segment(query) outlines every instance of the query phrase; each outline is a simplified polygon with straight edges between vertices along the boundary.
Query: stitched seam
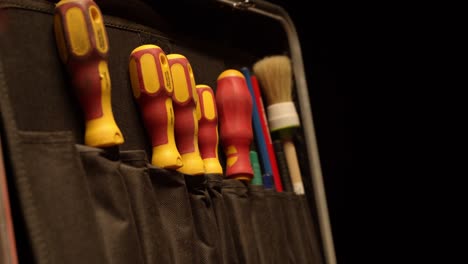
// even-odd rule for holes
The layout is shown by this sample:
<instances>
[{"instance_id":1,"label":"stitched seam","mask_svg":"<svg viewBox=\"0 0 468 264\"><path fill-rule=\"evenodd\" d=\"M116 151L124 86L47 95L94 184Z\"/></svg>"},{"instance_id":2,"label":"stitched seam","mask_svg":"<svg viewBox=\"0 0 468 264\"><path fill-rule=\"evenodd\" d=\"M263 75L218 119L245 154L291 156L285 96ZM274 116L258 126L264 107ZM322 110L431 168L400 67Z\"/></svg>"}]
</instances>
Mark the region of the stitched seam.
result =
<instances>
[{"instance_id":1,"label":"stitched seam","mask_svg":"<svg viewBox=\"0 0 468 264\"><path fill-rule=\"evenodd\" d=\"M118 24L111 22L104 22L105 25L116 28L128 30L136 32L144 33L157 37L162 38L168 41L171 41L171 39L166 36L164 36L155 32L153 32L146 30L134 27L123 25ZM111 16L104 16L107 17L111 18Z\"/></svg>"},{"instance_id":2,"label":"stitched seam","mask_svg":"<svg viewBox=\"0 0 468 264\"><path fill-rule=\"evenodd\" d=\"M211 180L207 179L207 182L212 183L222 183L222 180Z\"/></svg>"},{"instance_id":3,"label":"stitched seam","mask_svg":"<svg viewBox=\"0 0 468 264\"><path fill-rule=\"evenodd\" d=\"M0 3L0 8L15 8L26 9L43 12L44 13L53 14L53 8L51 11L51 9L53 6L53 4L50 4L50 7L39 7L31 5L15 2L11 2L7 0L4 0L4 1ZM38 4L45 5L50 3L47 2L42 2L38 1Z\"/></svg>"},{"instance_id":4,"label":"stitched seam","mask_svg":"<svg viewBox=\"0 0 468 264\"><path fill-rule=\"evenodd\" d=\"M69 143L71 142L70 138L61 138L59 137L69 136L73 135L71 133L67 131L62 131L46 132L42 135L51 135L48 137L43 137L43 139L38 132L38 134L26 132L19 130L18 131L18 135L22 136L21 141L21 142L27 144L58 144Z\"/></svg>"},{"instance_id":5,"label":"stitched seam","mask_svg":"<svg viewBox=\"0 0 468 264\"><path fill-rule=\"evenodd\" d=\"M242 187L238 186L240 187L234 186L222 186L224 190L235 189L245 189L245 187Z\"/></svg>"},{"instance_id":6,"label":"stitched seam","mask_svg":"<svg viewBox=\"0 0 468 264\"><path fill-rule=\"evenodd\" d=\"M6 1L0 3L0 8L15 8L28 10L39 11L43 13L50 14L54 15L53 4L48 7L39 7L31 5ZM104 19L104 24L114 28L121 29L148 34L160 38L162 38L170 42L172 39L168 37L161 34L140 28L119 24L112 22L107 21ZM110 19L112 20L114 17L112 16L104 15L104 18ZM49 4L48 2L40 3L41 4ZM143 27L143 25L137 24L135 24Z\"/></svg>"},{"instance_id":7,"label":"stitched seam","mask_svg":"<svg viewBox=\"0 0 468 264\"><path fill-rule=\"evenodd\" d=\"M146 164L146 160L145 159L135 158L121 158L121 161L144 161Z\"/></svg>"}]
</instances>

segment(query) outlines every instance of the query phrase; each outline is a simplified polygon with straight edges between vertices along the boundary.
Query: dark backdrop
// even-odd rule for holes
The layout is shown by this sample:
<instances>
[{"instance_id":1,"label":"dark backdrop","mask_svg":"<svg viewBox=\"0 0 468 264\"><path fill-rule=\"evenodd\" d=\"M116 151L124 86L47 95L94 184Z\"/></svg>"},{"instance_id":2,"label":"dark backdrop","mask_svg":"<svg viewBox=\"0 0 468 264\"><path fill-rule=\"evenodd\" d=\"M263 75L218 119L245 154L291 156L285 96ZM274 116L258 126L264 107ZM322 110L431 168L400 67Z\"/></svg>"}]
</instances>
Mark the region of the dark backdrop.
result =
<instances>
[{"instance_id":1,"label":"dark backdrop","mask_svg":"<svg viewBox=\"0 0 468 264\"><path fill-rule=\"evenodd\" d=\"M287 10L295 24L300 38L310 97L321 160L322 168L326 191L338 262L340 264L345 263L343 248L343 219L347 219L342 215L344 188L344 176L346 164L351 162L351 153L345 140L346 134L344 113L350 111L349 100L342 88L337 85L337 45L336 8L331 1L303 1L271 0L269 1L280 5Z\"/></svg>"}]
</instances>

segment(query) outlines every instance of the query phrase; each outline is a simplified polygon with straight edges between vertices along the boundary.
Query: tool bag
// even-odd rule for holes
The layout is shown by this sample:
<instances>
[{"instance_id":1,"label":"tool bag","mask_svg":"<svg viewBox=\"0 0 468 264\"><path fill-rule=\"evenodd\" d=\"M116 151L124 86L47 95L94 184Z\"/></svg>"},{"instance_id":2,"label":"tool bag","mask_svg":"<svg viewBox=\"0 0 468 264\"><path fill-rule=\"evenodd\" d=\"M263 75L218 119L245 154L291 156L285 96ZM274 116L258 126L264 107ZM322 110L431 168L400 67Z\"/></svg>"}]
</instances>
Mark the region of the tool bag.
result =
<instances>
[{"instance_id":1,"label":"tool bag","mask_svg":"<svg viewBox=\"0 0 468 264\"><path fill-rule=\"evenodd\" d=\"M300 196L287 192L280 193L216 175L190 176L150 165L151 145L132 93L128 70L129 55L134 48L144 44L156 44L167 53L180 53L188 58L193 68L196 82L208 84L215 90L217 76L225 69L252 65L254 61L268 54L285 52L285 37L276 23L219 7L208 1L193 5L186 1L96 1L103 13L110 46L109 67L112 90L112 105L114 116L125 138L125 144L115 147L102 149L83 145L84 120L65 69L60 60L55 42L53 23L54 2L41 0L0 0L0 61L0 84L1 140L19 263L63 264L102 263L242 263L324 263L320 237L315 216L311 184L308 175L303 176L307 196ZM244 28L254 26L258 28L256 40ZM304 133L299 131L296 140L300 144ZM306 150L297 144L301 156ZM304 173L308 172L307 164L302 163Z\"/></svg>"}]
</instances>

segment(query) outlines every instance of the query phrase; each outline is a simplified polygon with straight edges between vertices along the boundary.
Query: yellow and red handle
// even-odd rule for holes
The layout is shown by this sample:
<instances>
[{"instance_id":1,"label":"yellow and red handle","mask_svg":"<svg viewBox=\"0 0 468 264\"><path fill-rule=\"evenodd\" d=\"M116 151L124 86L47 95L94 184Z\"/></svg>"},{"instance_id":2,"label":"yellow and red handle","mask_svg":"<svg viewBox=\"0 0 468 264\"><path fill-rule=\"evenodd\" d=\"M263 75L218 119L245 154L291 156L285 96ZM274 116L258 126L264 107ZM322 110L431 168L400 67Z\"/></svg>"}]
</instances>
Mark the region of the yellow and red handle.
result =
<instances>
[{"instance_id":1,"label":"yellow and red handle","mask_svg":"<svg viewBox=\"0 0 468 264\"><path fill-rule=\"evenodd\" d=\"M194 75L190 64L187 58L179 54L169 54L167 56L174 85L174 90L172 98L175 118L175 138L177 147L182 158L183 165L178 171L188 175L199 175L205 172L203 160L201 158L198 145L198 117L201 114L196 109L198 98L196 91Z\"/></svg>"},{"instance_id":2,"label":"yellow and red handle","mask_svg":"<svg viewBox=\"0 0 468 264\"><path fill-rule=\"evenodd\" d=\"M252 124L252 112L253 104L246 82L244 75L240 72L232 69L228 69L220 74L217 79L216 102L219 115L220 125L220 135L223 147L227 160L226 177L250 181L254 175L250 161L250 145L253 139Z\"/></svg>"},{"instance_id":3,"label":"yellow and red handle","mask_svg":"<svg viewBox=\"0 0 468 264\"><path fill-rule=\"evenodd\" d=\"M173 83L170 71L168 60L163 50L159 47L155 45L142 45L133 50L130 56L129 69L133 94L139 105L141 114L147 131L151 139L152 147L152 164L161 168L174 169L180 168L183 165L181 157L176 146L174 134L174 114L172 102L173 88Z\"/></svg>"},{"instance_id":4,"label":"yellow and red handle","mask_svg":"<svg viewBox=\"0 0 468 264\"><path fill-rule=\"evenodd\" d=\"M218 158L218 117L213 90L207 85L199 84L201 85L196 85L196 91L198 95L198 102L197 106L200 110L200 114L198 122L199 128L198 138L199 144L199 148L204 164L206 173L211 174L224 174Z\"/></svg>"},{"instance_id":5,"label":"yellow and red handle","mask_svg":"<svg viewBox=\"0 0 468 264\"><path fill-rule=\"evenodd\" d=\"M54 27L57 45L61 59L67 67L79 101L84 113L86 122L85 143L90 146L103 147L122 144L124 140L123 136L114 119L111 106L111 84L107 62L109 48L108 40L102 15L99 8L93 0L63 0L56 4L54 19Z\"/></svg>"}]
</instances>

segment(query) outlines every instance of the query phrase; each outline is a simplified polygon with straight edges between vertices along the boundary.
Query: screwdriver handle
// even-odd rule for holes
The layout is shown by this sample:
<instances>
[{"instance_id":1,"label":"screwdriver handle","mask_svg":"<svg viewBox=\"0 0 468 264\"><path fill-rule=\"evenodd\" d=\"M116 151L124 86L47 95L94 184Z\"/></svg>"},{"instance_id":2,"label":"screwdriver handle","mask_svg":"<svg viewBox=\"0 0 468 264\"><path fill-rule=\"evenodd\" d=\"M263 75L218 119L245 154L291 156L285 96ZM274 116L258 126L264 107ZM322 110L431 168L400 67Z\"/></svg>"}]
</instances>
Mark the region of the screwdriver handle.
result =
<instances>
[{"instance_id":1,"label":"screwdriver handle","mask_svg":"<svg viewBox=\"0 0 468 264\"><path fill-rule=\"evenodd\" d=\"M198 121L199 111L196 110L197 106L198 97L196 92L195 81L192 68L187 58L179 54L169 54L167 56L171 72L174 85L174 92L172 97L175 117L175 138L177 147L182 158L183 166L177 171L189 175L199 175L205 172L203 160L200 155L198 144Z\"/></svg>"},{"instance_id":2,"label":"screwdriver handle","mask_svg":"<svg viewBox=\"0 0 468 264\"><path fill-rule=\"evenodd\" d=\"M162 49L155 45L142 45L133 50L130 55L129 68L131 82L133 94L139 105L142 118L147 131L151 139L152 147L152 164L159 167L169 169L176 169L182 166L182 159L176 146L174 134L174 114L172 102L173 84L168 61L166 55Z\"/></svg>"},{"instance_id":3,"label":"screwdriver handle","mask_svg":"<svg viewBox=\"0 0 468 264\"><path fill-rule=\"evenodd\" d=\"M83 110L86 122L85 144L91 146L104 147L122 144L124 140L123 136L114 119L111 106L111 84L107 61L109 46L102 15L99 8L93 0L63 0L56 4L54 18L54 27L57 46L61 60L67 67L68 71L71 76L76 95Z\"/></svg>"},{"instance_id":4,"label":"screwdriver handle","mask_svg":"<svg viewBox=\"0 0 468 264\"><path fill-rule=\"evenodd\" d=\"M250 145L253 139L252 124L252 113L253 103L243 74L237 70L229 69L223 72L219 75L217 80L216 101L220 122L220 135L224 151L227 158L226 178L227 177L250 181L254 175L250 161Z\"/></svg>"},{"instance_id":5,"label":"screwdriver handle","mask_svg":"<svg viewBox=\"0 0 468 264\"><path fill-rule=\"evenodd\" d=\"M199 144L199 148L204 164L206 173L211 174L224 174L218 158L218 143L219 139L218 134L218 118L215 100L213 90L207 85L199 84L201 85L196 85L196 91L198 95L198 107L200 110L200 116L198 121L199 129L198 138Z\"/></svg>"}]
</instances>

